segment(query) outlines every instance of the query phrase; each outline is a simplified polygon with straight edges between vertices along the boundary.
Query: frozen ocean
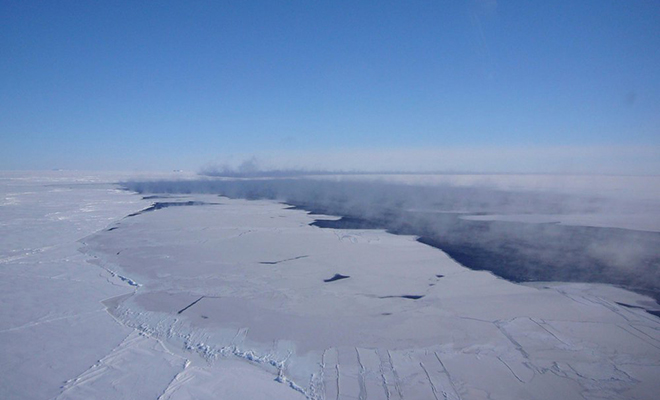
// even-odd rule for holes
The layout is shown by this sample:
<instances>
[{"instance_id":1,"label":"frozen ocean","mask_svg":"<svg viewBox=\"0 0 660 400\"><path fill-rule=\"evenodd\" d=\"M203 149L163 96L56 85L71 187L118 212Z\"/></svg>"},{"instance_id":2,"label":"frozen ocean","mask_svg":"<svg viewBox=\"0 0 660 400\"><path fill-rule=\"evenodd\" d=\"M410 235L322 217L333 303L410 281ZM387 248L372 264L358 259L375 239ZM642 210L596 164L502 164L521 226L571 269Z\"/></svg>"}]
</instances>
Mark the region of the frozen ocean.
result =
<instances>
[{"instance_id":1,"label":"frozen ocean","mask_svg":"<svg viewBox=\"0 0 660 400\"><path fill-rule=\"evenodd\" d=\"M660 207L657 178L601 177L585 182L582 177L474 176L331 176L236 180L191 175L182 177L54 171L0 173L0 314L0 398L9 399L399 399L653 399L660 391L659 249Z\"/></svg>"}]
</instances>

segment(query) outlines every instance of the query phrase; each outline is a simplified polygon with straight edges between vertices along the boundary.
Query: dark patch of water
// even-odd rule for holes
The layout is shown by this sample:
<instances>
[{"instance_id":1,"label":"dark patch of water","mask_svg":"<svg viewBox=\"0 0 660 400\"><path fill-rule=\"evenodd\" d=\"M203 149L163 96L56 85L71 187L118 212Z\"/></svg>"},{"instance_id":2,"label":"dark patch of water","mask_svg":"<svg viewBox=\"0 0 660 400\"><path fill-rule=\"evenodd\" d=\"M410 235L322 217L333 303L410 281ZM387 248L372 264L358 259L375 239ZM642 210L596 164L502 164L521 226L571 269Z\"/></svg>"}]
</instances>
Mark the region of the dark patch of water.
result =
<instances>
[{"instance_id":1,"label":"dark patch of water","mask_svg":"<svg viewBox=\"0 0 660 400\"><path fill-rule=\"evenodd\" d=\"M515 192L475 188L440 187L436 188L359 182L306 181L294 179L280 180L233 181L151 182L125 183L124 187L142 193L215 193L232 198L285 200L296 209L303 209L312 214L337 215L345 217L337 221L318 220L313 224L319 227L357 229L385 229L392 233L418 236L422 242L439 248L468 268L491 271L501 277L514 281L561 281L606 283L616 285L660 299L660 233L607 228L572 227L559 224L539 224L515 222L462 220L457 212L468 211L483 214L510 212L551 214L586 213L601 209L598 198L585 197L577 199L558 194ZM434 211L406 211L406 207L413 206Z\"/></svg>"},{"instance_id":2,"label":"dark patch of water","mask_svg":"<svg viewBox=\"0 0 660 400\"><path fill-rule=\"evenodd\" d=\"M616 304L620 305L627 308L636 309L640 309L646 311L646 312L655 316L660 317L660 310L649 310L643 307L628 304L619 302L616 302Z\"/></svg>"},{"instance_id":3,"label":"dark patch of water","mask_svg":"<svg viewBox=\"0 0 660 400\"><path fill-rule=\"evenodd\" d=\"M407 299L416 300L420 299L424 297L424 295L391 295L389 296L380 296L379 298L383 299L390 298L402 298Z\"/></svg>"},{"instance_id":4,"label":"dark patch of water","mask_svg":"<svg viewBox=\"0 0 660 400\"><path fill-rule=\"evenodd\" d=\"M476 221L466 220L454 213L404 213L391 218L381 217L371 220L347 215L336 221L316 220L311 224L322 228L345 229L384 229L393 234L418 235L418 241L442 250L459 263L473 270L487 270L502 278L515 282L546 281L586 282L613 284L653 297L656 301L660 301L660 251L660 233L628 230L624 229L493 221Z\"/></svg>"},{"instance_id":5,"label":"dark patch of water","mask_svg":"<svg viewBox=\"0 0 660 400\"><path fill-rule=\"evenodd\" d=\"M343 275L339 274L335 274L333 277L326 279L324 279L324 282L329 283L329 282L333 282L339 280L350 278L350 276Z\"/></svg>"},{"instance_id":6,"label":"dark patch of water","mask_svg":"<svg viewBox=\"0 0 660 400\"><path fill-rule=\"evenodd\" d=\"M157 195L150 195L144 196L143 195L142 200L146 200L165 199L176 199L185 197L187 197L182 195L166 194L159 194Z\"/></svg>"},{"instance_id":7,"label":"dark patch of water","mask_svg":"<svg viewBox=\"0 0 660 400\"><path fill-rule=\"evenodd\" d=\"M154 202L151 206L137 212L127 215L127 218L137 216L149 212L158 210L169 207L191 206L214 205L219 205L222 203L212 203L197 201L188 201L184 202Z\"/></svg>"},{"instance_id":8,"label":"dark patch of water","mask_svg":"<svg viewBox=\"0 0 660 400\"><path fill-rule=\"evenodd\" d=\"M182 313L188 309L196 304L204 298L206 296L202 296L187 306L177 312L177 314L181 314Z\"/></svg>"},{"instance_id":9,"label":"dark patch of water","mask_svg":"<svg viewBox=\"0 0 660 400\"><path fill-rule=\"evenodd\" d=\"M383 227L379 223L363 219L350 217L343 217L337 220L316 220L310 225L315 226L322 228L343 229L378 229Z\"/></svg>"},{"instance_id":10,"label":"dark patch of water","mask_svg":"<svg viewBox=\"0 0 660 400\"><path fill-rule=\"evenodd\" d=\"M302 255L304 256L299 256L287 259L275 261L266 261L260 262L260 264L267 265L274 265L285 262L290 261L296 260L304 258L309 257L308 255Z\"/></svg>"}]
</instances>

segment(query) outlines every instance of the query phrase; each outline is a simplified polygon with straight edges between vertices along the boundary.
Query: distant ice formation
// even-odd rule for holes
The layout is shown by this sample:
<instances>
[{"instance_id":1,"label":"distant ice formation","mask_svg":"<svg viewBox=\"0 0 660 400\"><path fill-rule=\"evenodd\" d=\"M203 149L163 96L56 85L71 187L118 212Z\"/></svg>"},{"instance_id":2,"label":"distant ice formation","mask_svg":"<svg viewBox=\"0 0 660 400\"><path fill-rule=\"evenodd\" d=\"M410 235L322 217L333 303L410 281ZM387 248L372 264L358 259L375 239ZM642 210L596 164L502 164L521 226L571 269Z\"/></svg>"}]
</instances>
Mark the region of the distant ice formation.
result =
<instances>
[{"instance_id":1,"label":"distant ice formation","mask_svg":"<svg viewBox=\"0 0 660 400\"><path fill-rule=\"evenodd\" d=\"M467 269L439 249L418 242L417 237L373 228L416 215L437 222L424 204L379 202L381 191L369 190L370 201L353 203L349 189L326 200L343 206L344 217L315 214L276 201L220 198L216 194L156 193L142 197L109 184L118 178L97 175L37 176L4 173L0 178L1 220L0 267L2 272L0 346L2 351L0 397L8 399L139 398L180 399L246 398L253 399L585 399L652 399L660 390L660 319L646 311L660 311L652 298L607 284L551 282L511 283L488 272ZM371 219L394 205L405 211L384 219ZM543 230L544 234L583 233L587 230ZM465 215L450 209L459 229ZM622 261L637 253L632 246L620 255ZM246 197L282 197L251 191ZM157 208L153 202L180 204ZM376 203L373 214L359 214Z\"/></svg>"}]
</instances>

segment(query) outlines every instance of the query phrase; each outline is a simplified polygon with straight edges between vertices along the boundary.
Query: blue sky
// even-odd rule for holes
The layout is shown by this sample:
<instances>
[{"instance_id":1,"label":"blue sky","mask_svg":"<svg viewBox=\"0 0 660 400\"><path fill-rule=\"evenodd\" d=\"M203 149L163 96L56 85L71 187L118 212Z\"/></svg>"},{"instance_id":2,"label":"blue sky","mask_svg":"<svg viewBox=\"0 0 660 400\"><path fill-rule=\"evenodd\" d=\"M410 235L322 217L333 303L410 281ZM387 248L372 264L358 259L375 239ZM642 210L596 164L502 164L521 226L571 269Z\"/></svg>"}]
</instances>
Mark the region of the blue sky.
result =
<instances>
[{"instance_id":1,"label":"blue sky","mask_svg":"<svg viewBox=\"0 0 660 400\"><path fill-rule=\"evenodd\" d=\"M237 162L254 154L269 166L495 172L585 172L660 173L660 3L656 1L367 1L101 2L89 1L37 2L2 0L0 6L0 169L194 169L209 163Z\"/></svg>"}]
</instances>

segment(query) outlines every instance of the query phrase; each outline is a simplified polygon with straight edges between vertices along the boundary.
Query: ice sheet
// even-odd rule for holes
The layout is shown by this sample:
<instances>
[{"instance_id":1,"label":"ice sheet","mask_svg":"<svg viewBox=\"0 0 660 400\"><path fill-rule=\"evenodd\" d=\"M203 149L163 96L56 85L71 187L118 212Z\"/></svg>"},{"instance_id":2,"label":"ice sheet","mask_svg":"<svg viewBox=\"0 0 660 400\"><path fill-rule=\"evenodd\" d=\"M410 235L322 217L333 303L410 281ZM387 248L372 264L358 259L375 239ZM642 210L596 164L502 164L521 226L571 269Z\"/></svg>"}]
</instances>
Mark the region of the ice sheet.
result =
<instances>
[{"instance_id":1,"label":"ice sheet","mask_svg":"<svg viewBox=\"0 0 660 400\"><path fill-rule=\"evenodd\" d=\"M261 366L312 399L338 398L451 398L554 398L559 390L566 399L589 397L617 398L628 392L651 399L652 392L640 393L637 378L621 371L625 366L640 365L660 371L660 326L657 318L643 311L619 305L621 297L602 289L607 285L568 284L527 286L510 283L487 272L468 271L440 251L415 241L414 237L392 235L383 231L323 229L308 225L314 220L304 212L269 201L222 200L218 206L174 207L121 220L115 230L100 232L85 239L87 253L96 256L102 265L120 271L143 286L110 310L119 321L175 346L191 350L210 361L241 357ZM627 302L637 303L651 300L624 290ZM180 201L210 202L209 195L188 197ZM338 273L350 278L328 281ZM644 384L657 389L650 380Z\"/></svg>"},{"instance_id":2,"label":"ice sheet","mask_svg":"<svg viewBox=\"0 0 660 400\"><path fill-rule=\"evenodd\" d=\"M553 283L513 284L486 272L466 270L440 251L415 241L415 237L394 235L378 230L323 229L308 225L314 220L303 211L270 201L231 200L214 196L177 196L166 201L217 203L223 204L168 207L126 218L160 200L117 190L112 174L0 174L0 286L0 397L9 399L80 398L126 398L431 399L557 399L609 398L652 399L660 390L660 319L636 307L651 308L650 298L606 285Z\"/></svg>"}]
</instances>

